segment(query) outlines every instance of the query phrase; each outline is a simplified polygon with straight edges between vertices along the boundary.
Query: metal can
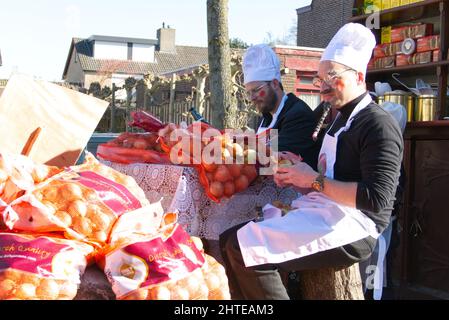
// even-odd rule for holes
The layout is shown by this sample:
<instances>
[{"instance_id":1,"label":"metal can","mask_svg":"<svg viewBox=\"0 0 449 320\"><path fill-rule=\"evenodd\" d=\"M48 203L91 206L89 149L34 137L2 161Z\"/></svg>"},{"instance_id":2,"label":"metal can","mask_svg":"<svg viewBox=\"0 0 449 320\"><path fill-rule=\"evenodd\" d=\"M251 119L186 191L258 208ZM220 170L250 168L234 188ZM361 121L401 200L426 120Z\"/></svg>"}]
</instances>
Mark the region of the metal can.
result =
<instances>
[{"instance_id":1,"label":"metal can","mask_svg":"<svg viewBox=\"0 0 449 320\"><path fill-rule=\"evenodd\" d=\"M383 97L385 102L386 101L390 101L391 102L400 104L406 108L407 114L407 122L412 122L414 119L414 112L415 100L414 96L410 93L404 92L387 92Z\"/></svg>"},{"instance_id":2,"label":"metal can","mask_svg":"<svg viewBox=\"0 0 449 320\"><path fill-rule=\"evenodd\" d=\"M415 121L432 121L436 120L437 97L433 95L421 95L417 97L416 98L414 118Z\"/></svg>"}]
</instances>

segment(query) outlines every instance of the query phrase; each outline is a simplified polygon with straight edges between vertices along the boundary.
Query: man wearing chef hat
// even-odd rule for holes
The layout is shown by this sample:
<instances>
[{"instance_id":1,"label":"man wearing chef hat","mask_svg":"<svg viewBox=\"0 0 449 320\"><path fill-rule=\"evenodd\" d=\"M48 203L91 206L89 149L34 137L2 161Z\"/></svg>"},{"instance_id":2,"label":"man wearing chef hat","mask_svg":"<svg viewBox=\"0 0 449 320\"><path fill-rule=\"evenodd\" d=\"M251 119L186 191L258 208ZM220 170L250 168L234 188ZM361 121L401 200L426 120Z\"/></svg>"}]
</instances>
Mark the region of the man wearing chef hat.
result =
<instances>
[{"instance_id":1,"label":"man wearing chef hat","mask_svg":"<svg viewBox=\"0 0 449 320\"><path fill-rule=\"evenodd\" d=\"M320 145L319 143L313 141L312 137L317 121L311 108L304 102L291 93L286 96L281 82L280 63L276 54L268 45L262 44L249 47L244 56L243 61L244 84L249 99L263 116L262 120L259 125L257 133L261 133L269 129L278 129L278 151L289 151L295 154L301 154L305 162L315 168Z\"/></svg>"},{"instance_id":2,"label":"man wearing chef hat","mask_svg":"<svg viewBox=\"0 0 449 320\"><path fill-rule=\"evenodd\" d=\"M349 23L343 26L332 39L322 56L314 84L320 88L323 100L328 102L340 112L326 133L319 156L318 173L306 163L291 158L295 165L278 169L274 179L279 186L292 186L303 189L308 188L311 192L294 201L291 206L295 209L284 216L256 223L250 222L229 236L224 246L228 259L227 268L238 280L242 296L247 299L289 299L288 293L282 283L279 271L305 270L335 267L345 267L369 258L376 244L377 239L389 222L402 161L403 143L401 131L397 123L387 112L373 102L367 90L365 80L367 65L376 42L370 30L360 24Z\"/></svg>"}]
</instances>

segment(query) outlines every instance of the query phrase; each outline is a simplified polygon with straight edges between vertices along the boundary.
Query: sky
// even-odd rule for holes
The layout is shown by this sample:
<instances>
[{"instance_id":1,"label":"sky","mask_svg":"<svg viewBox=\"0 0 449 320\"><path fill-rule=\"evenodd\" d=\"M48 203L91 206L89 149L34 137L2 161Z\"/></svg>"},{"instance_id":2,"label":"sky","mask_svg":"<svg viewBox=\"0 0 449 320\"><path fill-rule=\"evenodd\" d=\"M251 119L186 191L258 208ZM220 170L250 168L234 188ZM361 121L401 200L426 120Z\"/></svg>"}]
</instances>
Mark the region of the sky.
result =
<instances>
[{"instance_id":1,"label":"sky","mask_svg":"<svg viewBox=\"0 0 449 320\"><path fill-rule=\"evenodd\" d=\"M92 35L100 35L155 39L157 29L161 27L163 22L176 30L176 45L207 46L207 19L206 0L30 0L0 0L0 49L3 65L0 69L0 79L8 79L12 72L28 74L40 79L51 81L60 81L73 37L87 38ZM310 4L311 0L229 0L229 38L239 38L249 44L263 43L269 32L274 37L281 38L288 34L289 28L297 22L296 9Z\"/></svg>"}]
</instances>

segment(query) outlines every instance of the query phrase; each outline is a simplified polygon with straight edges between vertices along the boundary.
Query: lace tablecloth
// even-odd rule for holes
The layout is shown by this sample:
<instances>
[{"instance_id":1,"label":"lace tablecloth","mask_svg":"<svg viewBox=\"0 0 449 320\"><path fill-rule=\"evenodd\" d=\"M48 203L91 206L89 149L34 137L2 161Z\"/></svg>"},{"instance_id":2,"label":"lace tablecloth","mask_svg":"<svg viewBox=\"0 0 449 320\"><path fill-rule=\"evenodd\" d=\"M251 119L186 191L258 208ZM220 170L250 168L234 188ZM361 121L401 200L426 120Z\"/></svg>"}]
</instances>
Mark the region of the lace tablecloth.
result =
<instances>
[{"instance_id":1,"label":"lace tablecloth","mask_svg":"<svg viewBox=\"0 0 449 320\"><path fill-rule=\"evenodd\" d=\"M209 199L199 181L197 172L194 168L170 165L138 164L124 165L107 161L101 161L105 164L127 175L132 176L144 191L148 199L152 203L160 201L166 213L175 210L179 211L179 222L191 235L211 240L218 240L220 234L231 227L255 218L257 214L257 208L277 200L289 205L298 196L297 192L291 188L278 188L271 178L260 179L255 182L245 191L235 195L229 199L222 200L221 203L216 203Z\"/></svg>"}]
</instances>

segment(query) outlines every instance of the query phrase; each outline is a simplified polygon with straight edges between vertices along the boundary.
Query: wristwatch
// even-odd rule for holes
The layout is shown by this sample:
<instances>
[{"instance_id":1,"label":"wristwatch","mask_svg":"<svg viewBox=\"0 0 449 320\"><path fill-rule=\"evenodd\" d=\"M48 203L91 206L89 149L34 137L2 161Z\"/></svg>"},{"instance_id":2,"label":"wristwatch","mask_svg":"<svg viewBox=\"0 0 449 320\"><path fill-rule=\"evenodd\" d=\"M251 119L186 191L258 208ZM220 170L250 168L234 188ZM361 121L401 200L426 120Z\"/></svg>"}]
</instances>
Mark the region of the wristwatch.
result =
<instances>
[{"instance_id":1,"label":"wristwatch","mask_svg":"<svg viewBox=\"0 0 449 320\"><path fill-rule=\"evenodd\" d=\"M324 189L324 178L325 178L324 174L320 173L312 183L311 188L312 186L312 189L318 192L322 192Z\"/></svg>"}]
</instances>

